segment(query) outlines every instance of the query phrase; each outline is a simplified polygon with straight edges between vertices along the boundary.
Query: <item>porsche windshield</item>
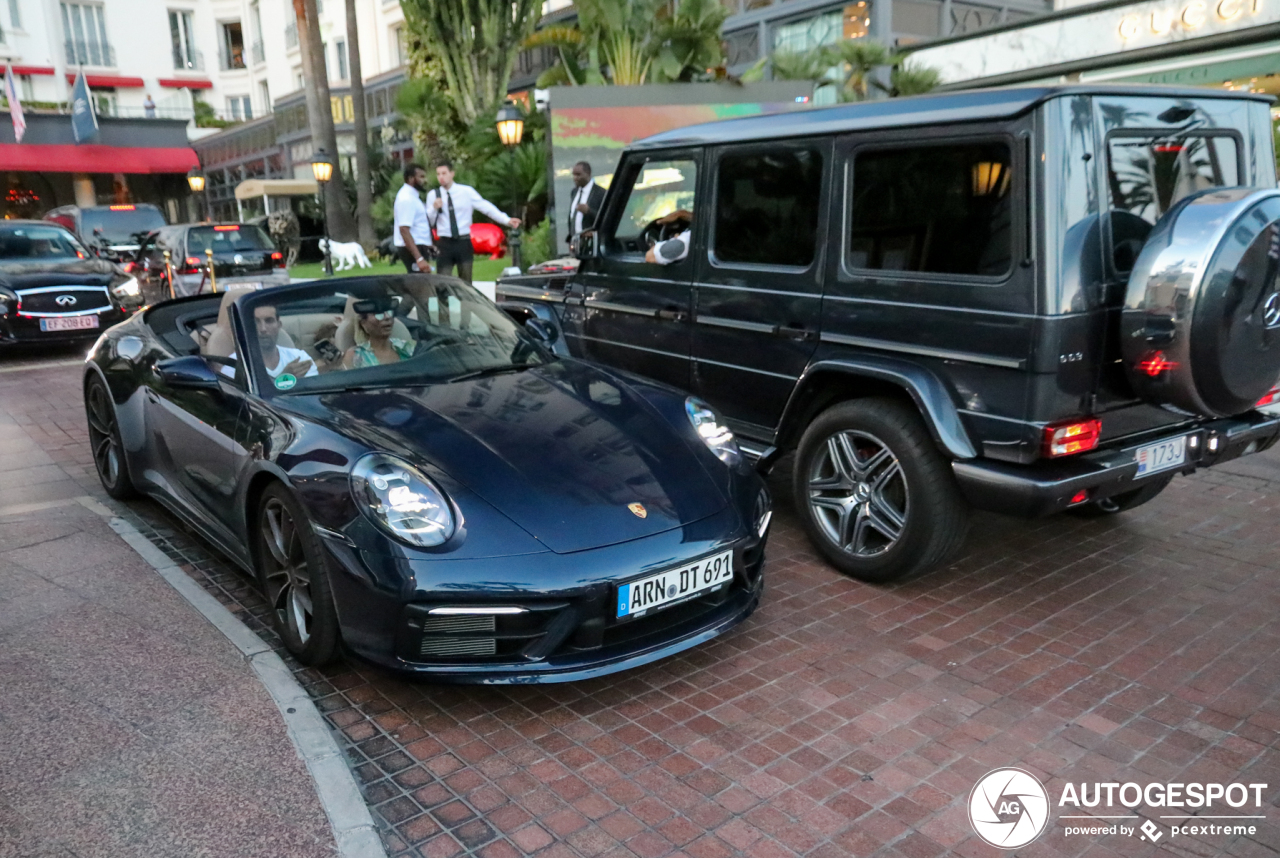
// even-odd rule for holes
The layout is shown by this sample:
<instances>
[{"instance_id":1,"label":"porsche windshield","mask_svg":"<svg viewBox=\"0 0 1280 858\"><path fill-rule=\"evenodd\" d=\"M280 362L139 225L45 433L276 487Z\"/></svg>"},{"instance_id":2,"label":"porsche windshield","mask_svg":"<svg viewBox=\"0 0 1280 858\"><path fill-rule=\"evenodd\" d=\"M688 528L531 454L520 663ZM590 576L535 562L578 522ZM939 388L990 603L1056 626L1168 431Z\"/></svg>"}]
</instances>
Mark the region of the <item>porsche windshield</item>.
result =
<instances>
[{"instance_id":1,"label":"porsche windshield","mask_svg":"<svg viewBox=\"0 0 1280 858\"><path fill-rule=\"evenodd\" d=\"M255 293L243 306L242 313L252 350L251 369L263 391L300 392L438 383L502 372L515 372L551 359L519 326L472 287L457 280L431 275L413 275L362 279L324 287L273 289Z\"/></svg>"}]
</instances>

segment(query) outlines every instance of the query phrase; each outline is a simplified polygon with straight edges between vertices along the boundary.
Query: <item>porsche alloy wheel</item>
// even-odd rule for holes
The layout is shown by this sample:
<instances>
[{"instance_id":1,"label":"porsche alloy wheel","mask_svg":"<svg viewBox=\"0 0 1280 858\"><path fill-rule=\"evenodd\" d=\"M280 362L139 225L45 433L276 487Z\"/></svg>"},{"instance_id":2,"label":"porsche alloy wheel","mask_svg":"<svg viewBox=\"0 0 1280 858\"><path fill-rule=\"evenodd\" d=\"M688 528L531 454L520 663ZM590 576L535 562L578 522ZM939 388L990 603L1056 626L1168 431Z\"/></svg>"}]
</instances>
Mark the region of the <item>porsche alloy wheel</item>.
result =
<instances>
[{"instance_id":1,"label":"porsche alloy wheel","mask_svg":"<svg viewBox=\"0 0 1280 858\"><path fill-rule=\"evenodd\" d=\"M962 544L966 529L967 510L949 467L914 407L893 399L865 399L838 403L817 416L805 432L798 448L793 476L793 494L810 540L832 565L851 576L870 582L887 582L925 571L938 564Z\"/></svg>"},{"instance_id":2,"label":"porsche alloy wheel","mask_svg":"<svg viewBox=\"0 0 1280 858\"><path fill-rule=\"evenodd\" d=\"M112 498L126 500L137 496L137 492L132 482L124 455L115 408L107 388L100 378L92 377L85 386L85 402L90 444L96 469L103 487Z\"/></svg>"},{"instance_id":3,"label":"porsche alloy wheel","mask_svg":"<svg viewBox=\"0 0 1280 858\"><path fill-rule=\"evenodd\" d=\"M271 609L275 627L291 653L306 665L319 666L329 661L335 653L338 635L337 622L322 551L304 513L295 499L282 486L276 485L265 490L259 510L257 559L261 584Z\"/></svg>"}]
</instances>

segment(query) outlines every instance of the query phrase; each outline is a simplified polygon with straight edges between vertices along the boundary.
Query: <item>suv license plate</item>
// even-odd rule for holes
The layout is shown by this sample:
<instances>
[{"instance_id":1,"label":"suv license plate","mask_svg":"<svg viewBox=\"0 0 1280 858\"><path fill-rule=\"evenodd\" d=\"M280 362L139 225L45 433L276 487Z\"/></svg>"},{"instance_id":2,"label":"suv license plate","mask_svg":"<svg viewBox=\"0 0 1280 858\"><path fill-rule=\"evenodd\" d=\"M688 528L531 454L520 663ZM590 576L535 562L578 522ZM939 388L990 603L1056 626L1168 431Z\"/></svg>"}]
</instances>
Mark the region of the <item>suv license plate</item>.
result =
<instances>
[{"instance_id":1,"label":"suv license plate","mask_svg":"<svg viewBox=\"0 0 1280 858\"><path fill-rule=\"evenodd\" d=\"M617 589L616 617L620 619L641 616L651 611L663 608L715 589L733 578L733 551L726 551L684 566L671 569L620 585Z\"/></svg>"},{"instance_id":2,"label":"suv license plate","mask_svg":"<svg viewBox=\"0 0 1280 858\"><path fill-rule=\"evenodd\" d=\"M1138 466L1137 477L1185 464L1186 456L1186 436L1177 438L1164 441L1138 448L1135 455Z\"/></svg>"},{"instance_id":3,"label":"suv license plate","mask_svg":"<svg viewBox=\"0 0 1280 858\"><path fill-rule=\"evenodd\" d=\"M86 315L88 316L40 318L40 330L44 332L89 329L95 329L99 327L99 318L95 315Z\"/></svg>"}]
</instances>

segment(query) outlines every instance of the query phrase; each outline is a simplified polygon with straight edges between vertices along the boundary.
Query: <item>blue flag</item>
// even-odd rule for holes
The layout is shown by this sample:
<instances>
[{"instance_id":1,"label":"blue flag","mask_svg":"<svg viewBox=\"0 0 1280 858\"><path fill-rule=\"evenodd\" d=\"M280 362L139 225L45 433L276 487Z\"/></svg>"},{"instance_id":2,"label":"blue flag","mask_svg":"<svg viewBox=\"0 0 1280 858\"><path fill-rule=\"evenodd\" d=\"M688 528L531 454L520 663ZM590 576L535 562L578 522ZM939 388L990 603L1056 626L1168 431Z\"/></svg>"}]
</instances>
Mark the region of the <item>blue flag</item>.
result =
<instances>
[{"instance_id":1,"label":"blue flag","mask_svg":"<svg viewBox=\"0 0 1280 858\"><path fill-rule=\"evenodd\" d=\"M91 94L83 72L77 76L74 84L71 99L71 115L73 132L76 143L80 143L95 137L98 132L98 124Z\"/></svg>"}]
</instances>

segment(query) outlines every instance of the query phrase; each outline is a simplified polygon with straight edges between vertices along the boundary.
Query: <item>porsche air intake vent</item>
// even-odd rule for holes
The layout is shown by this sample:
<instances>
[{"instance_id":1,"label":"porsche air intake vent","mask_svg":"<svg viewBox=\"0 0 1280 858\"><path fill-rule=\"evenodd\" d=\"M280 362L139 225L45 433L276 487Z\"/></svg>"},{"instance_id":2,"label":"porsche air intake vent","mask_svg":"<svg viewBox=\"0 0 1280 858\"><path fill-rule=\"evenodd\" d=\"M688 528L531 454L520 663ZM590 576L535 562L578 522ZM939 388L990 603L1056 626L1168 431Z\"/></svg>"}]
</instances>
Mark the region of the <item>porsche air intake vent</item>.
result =
<instances>
[{"instance_id":1,"label":"porsche air intake vent","mask_svg":"<svg viewBox=\"0 0 1280 858\"><path fill-rule=\"evenodd\" d=\"M497 651L497 640L492 636L496 629L495 616L443 616L426 618L423 623L419 654L424 657L443 658L494 656Z\"/></svg>"}]
</instances>

